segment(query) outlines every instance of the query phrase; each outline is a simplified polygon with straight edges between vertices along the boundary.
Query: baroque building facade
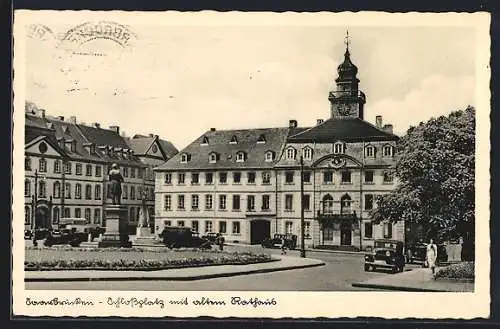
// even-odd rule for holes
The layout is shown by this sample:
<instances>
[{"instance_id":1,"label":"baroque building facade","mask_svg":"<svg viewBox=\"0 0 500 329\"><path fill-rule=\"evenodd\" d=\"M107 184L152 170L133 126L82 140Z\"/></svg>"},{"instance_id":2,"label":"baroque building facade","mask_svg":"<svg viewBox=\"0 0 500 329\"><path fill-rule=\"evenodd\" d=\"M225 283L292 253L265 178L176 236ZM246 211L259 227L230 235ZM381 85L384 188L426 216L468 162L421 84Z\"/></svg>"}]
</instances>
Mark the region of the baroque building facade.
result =
<instances>
[{"instance_id":1,"label":"baroque building facade","mask_svg":"<svg viewBox=\"0 0 500 329\"><path fill-rule=\"evenodd\" d=\"M304 190L303 202L305 223L304 227L305 245L309 247L350 249L357 250L372 246L375 239L393 239L404 241L404 225L402 221L395 223L386 222L374 223L369 213L376 205L376 198L395 189L396 143L398 137L393 134L392 124L382 125L382 116L377 116L375 126L364 120L365 94L359 90L358 68L351 61L349 49L347 44L343 62L339 66L335 90L329 92L330 116L329 120L318 120L314 127L299 127L296 120L290 120L288 127L278 128L216 131L213 127L164 164L156 168L156 179L155 228L159 233L166 226L189 226L199 233L220 232L229 241L248 243L259 243L265 238L277 233L301 234L301 172L303 172Z\"/></svg>"},{"instance_id":2,"label":"baroque building facade","mask_svg":"<svg viewBox=\"0 0 500 329\"><path fill-rule=\"evenodd\" d=\"M111 165L116 162L120 167L125 180L123 184L122 203L128 207L127 218L131 233L136 225L143 195L152 211L154 207L154 178L153 167L164 162L178 152L173 145L160 139L157 135L143 136L138 135L131 138L122 137L118 126L113 126L108 129L102 128L99 123L88 125L77 123L76 117L65 118L46 115L45 110L31 107L25 110L25 160L24 164L25 174L24 190L25 202L25 230L32 229L34 223L37 228L56 228L61 219L68 218L85 219L87 223L105 227L104 206L111 202L108 186L107 174Z\"/></svg>"}]
</instances>

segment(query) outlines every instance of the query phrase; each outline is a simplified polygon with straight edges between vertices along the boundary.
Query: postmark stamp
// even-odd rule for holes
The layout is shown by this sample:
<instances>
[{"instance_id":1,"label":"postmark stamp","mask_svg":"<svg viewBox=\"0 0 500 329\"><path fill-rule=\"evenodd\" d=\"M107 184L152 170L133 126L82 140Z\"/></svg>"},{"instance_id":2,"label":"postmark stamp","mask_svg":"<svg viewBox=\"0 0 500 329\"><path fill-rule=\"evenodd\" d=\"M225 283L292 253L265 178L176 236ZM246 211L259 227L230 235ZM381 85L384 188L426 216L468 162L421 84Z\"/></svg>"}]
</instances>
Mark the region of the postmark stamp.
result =
<instances>
[{"instance_id":1,"label":"postmark stamp","mask_svg":"<svg viewBox=\"0 0 500 329\"><path fill-rule=\"evenodd\" d=\"M127 26L110 21L100 21L96 22L86 22L67 31L60 42L80 45L84 45L91 41L98 39L105 39L110 40L122 47L127 47L137 36Z\"/></svg>"}]
</instances>

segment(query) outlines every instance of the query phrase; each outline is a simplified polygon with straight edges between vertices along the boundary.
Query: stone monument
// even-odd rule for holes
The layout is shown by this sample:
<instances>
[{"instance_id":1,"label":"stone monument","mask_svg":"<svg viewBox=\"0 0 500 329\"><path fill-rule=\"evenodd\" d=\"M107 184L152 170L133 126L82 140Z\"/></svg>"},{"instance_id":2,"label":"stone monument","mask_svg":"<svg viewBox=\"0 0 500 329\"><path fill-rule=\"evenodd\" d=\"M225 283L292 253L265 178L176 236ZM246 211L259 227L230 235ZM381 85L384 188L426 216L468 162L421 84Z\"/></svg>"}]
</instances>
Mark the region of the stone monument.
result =
<instances>
[{"instance_id":1,"label":"stone monument","mask_svg":"<svg viewBox=\"0 0 500 329\"><path fill-rule=\"evenodd\" d=\"M144 188L141 196L142 204L139 213L139 219L138 224L136 230L136 237L132 244L135 246L145 246L158 244L160 243L151 232L150 223L150 216L148 208L146 204L147 194Z\"/></svg>"},{"instance_id":2,"label":"stone monument","mask_svg":"<svg viewBox=\"0 0 500 329\"><path fill-rule=\"evenodd\" d=\"M105 231L102 237L98 243L98 247L132 247L127 232L127 222L126 220L127 210L126 206L121 205L121 198L122 190L121 185L124 180L117 164L113 164L111 169L108 174L110 185L110 193L112 197L112 205L106 205L104 210L106 221Z\"/></svg>"}]
</instances>

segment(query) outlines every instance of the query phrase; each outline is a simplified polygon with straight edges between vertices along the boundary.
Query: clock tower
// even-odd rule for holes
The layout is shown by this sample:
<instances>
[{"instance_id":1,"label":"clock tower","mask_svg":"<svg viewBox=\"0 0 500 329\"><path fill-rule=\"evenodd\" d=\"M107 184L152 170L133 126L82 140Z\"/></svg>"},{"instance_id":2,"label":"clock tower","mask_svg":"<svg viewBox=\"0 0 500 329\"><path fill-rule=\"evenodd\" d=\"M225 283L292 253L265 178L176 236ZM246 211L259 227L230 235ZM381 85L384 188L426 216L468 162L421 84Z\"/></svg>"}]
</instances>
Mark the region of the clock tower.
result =
<instances>
[{"instance_id":1,"label":"clock tower","mask_svg":"<svg viewBox=\"0 0 500 329\"><path fill-rule=\"evenodd\" d=\"M344 61L338 67L338 76L336 80L336 90L329 92L329 96L328 98L331 104L331 117L339 119L344 118L358 118L363 119L364 103L365 105L366 99L365 94L358 89L359 81L357 77L358 68L351 62L349 48L350 41L348 31L345 38L346 50L344 56Z\"/></svg>"}]
</instances>

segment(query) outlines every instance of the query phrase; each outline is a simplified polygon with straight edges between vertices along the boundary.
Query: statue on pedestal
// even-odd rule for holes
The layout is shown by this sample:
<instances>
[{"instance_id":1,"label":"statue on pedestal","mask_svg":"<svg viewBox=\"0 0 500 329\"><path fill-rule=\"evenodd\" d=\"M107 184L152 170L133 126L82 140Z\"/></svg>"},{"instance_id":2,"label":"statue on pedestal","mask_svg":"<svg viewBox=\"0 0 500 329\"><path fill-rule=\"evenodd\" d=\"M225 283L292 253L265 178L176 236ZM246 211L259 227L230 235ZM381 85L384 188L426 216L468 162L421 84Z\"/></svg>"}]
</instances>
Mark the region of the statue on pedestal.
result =
<instances>
[{"instance_id":1,"label":"statue on pedestal","mask_svg":"<svg viewBox=\"0 0 500 329\"><path fill-rule=\"evenodd\" d=\"M121 198L122 190L121 185L124 180L119 169L118 164L114 163L111 170L110 170L108 174L109 180L111 183L110 190L112 198L112 204L114 205L121 204Z\"/></svg>"},{"instance_id":2,"label":"statue on pedestal","mask_svg":"<svg viewBox=\"0 0 500 329\"><path fill-rule=\"evenodd\" d=\"M143 228L141 227L149 228L149 212L148 208L146 204L147 196L147 192L144 188L141 197L142 205L139 212L139 217L138 226L136 227Z\"/></svg>"}]
</instances>

